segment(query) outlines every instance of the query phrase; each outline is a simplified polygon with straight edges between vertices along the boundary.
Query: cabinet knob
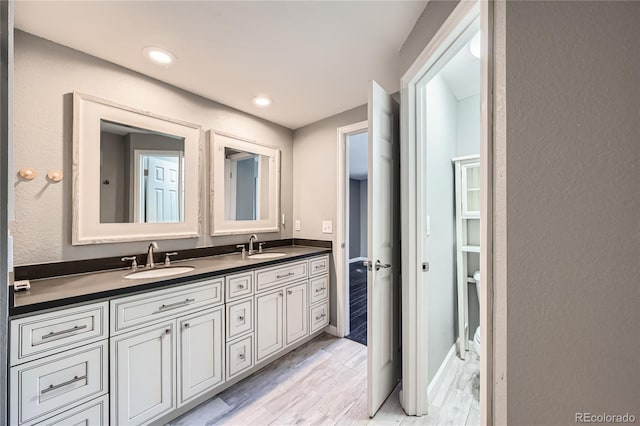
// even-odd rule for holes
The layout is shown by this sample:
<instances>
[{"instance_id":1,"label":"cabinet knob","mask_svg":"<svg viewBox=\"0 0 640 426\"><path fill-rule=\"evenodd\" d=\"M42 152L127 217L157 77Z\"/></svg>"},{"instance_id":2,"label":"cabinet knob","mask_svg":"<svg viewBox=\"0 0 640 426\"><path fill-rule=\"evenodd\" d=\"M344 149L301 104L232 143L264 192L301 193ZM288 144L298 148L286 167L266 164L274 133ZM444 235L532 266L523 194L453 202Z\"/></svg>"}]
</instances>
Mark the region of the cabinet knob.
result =
<instances>
[{"instance_id":1,"label":"cabinet knob","mask_svg":"<svg viewBox=\"0 0 640 426\"><path fill-rule=\"evenodd\" d=\"M241 284L237 287L240 289L244 289L246 287L242 284Z\"/></svg>"},{"instance_id":2,"label":"cabinet knob","mask_svg":"<svg viewBox=\"0 0 640 426\"><path fill-rule=\"evenodd\" d=\"M287 292L289 295L293 294L292 290L288 290Z\"/></svg>"},{"instance_id":3,"label":"cabinet knob","mask_svg":"<svg viewBox=\"0 0 640 426\"><path fill-rule=\"evenodd\" d=\"M240 321L244 321L245 317L243 316L239 316L238 319Z\"/></svg>"},{"instance_id":4,"label":"cabinet knob","mask_svg":"<svg viewBox=\"0 0 640 426\"><path fill-rule=\"evenodd\" d=\"M281 297L283 296L283 292L281 290L279 293L280 298Z\"/></svg>"},{"instance_id":5,"label":"cabinet knob","mask_svg":"<svg viewBox=\"0 0 640 426\"><path fill-rule=\"evenodd\" d=\"M247 356L243 353L240 353L239 355L239 359L244 361L246 357Z\"/></svg>"},{"instance_id":6,"label":"cabinet knob","mask_svg":"<svg viewBox=\"0 0 640 426\"><path fill-rule=\"evenodd\" d=\"M184 323L184 328L189 328L190 324L188 323Z\"/></svg>"}]
</instances>

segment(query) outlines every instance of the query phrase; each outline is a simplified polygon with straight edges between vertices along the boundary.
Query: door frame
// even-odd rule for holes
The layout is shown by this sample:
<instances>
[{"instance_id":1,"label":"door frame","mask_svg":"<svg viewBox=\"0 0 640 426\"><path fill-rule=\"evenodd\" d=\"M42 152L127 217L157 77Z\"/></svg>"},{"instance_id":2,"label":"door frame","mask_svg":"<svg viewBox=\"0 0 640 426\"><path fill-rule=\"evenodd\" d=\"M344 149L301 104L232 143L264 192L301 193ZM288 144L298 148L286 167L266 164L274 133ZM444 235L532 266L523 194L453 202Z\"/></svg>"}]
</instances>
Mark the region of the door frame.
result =
<instances>
[{"instance_id":1,"label":"door frame","mask_svg":"<svg viewBox=\"0 0 640 426\"><path fill-rule=\"evenodd\" d=\"M480 411L482 424L492 424L493 416L493 252L492 225L493 163L492 159L493 147L493 56L493 1L476 1L472 2L460 2L409 69L401 79L401 96L403 113L401 117L401 156L402 254L402 330L403 362L403 390L401 394L401 404L408 415L427 415L428 406L427 399L428 375L426 367L427 341L427 311L423 303L418 303L426 298L428 288L422 284L421 272L423 259L418 245L419 211L422 200L418 190L418 167L417 159L420 151L417 121L420 82L470 25L478 19L483 36L481 46L481 136L480 153L482 198L481 203L481 247L480 268L483 272L481 294L480 324L483 341L480 357Z\"/></svg>"},{"instance_id":2,"label":"door frame","mask_svg":"<svg viewBox=\"0 0 640 426\"><path fill-rule=\"evenodd\" d=\"M349 230L347 197L349 196L347 182L348 163L347 136L368 131L368 119L355 123L337 128L337 183L336 192L337 196L336 225L336 243L333 249L336 273L337 305L337 337L344 337L350 333L349 312L349 270L346 266L349 260L349 245L348 236Z\"/></svg>"}]
</instances>

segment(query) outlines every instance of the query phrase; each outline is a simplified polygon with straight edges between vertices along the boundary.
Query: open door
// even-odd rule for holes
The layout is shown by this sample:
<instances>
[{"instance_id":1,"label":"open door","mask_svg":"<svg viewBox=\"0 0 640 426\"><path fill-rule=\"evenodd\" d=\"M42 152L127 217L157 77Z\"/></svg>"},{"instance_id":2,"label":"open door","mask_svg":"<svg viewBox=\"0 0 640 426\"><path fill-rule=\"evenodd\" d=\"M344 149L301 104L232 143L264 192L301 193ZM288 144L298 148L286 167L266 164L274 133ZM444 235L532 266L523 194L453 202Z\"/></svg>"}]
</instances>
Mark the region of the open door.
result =
<instances>
[{"instance_id":1,"label":"open door","mask_svg":"<svg viewBox=\"0 0 640 426\"><path fill-rule=\"evenodd\" d=\"M401 357L399 345L399 292L400 250L399 237L400 231L399 212L399 104L373 80L369 91L368 108L369 138L368 226L368 289L368 413L372 418L396 386L400 378Z\"/></svg>"}]
</instances>

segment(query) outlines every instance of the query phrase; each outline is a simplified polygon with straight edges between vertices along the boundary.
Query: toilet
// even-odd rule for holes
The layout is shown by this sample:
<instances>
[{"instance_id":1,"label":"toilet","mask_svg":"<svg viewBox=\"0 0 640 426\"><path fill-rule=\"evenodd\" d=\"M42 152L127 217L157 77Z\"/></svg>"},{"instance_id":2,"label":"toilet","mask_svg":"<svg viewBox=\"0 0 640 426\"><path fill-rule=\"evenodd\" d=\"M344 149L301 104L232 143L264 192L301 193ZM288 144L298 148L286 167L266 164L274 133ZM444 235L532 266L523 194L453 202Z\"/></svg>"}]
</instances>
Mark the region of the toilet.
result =
<instances>
[{"instance_id":1,"label":"toilet","mask_svg":"<svg viewBox=\"0 0 640 426\"><path fill-rule=\"evenodd\" d=\"M480 353L480 326L478 326L475 332L473 340L473 344L476 352L479 357ZM480 304L480 282L481 278L480 275L480 271L476 271L473 275L473 278L475 281L478 300L479 306Z\"/></svg>"}]
</instances>

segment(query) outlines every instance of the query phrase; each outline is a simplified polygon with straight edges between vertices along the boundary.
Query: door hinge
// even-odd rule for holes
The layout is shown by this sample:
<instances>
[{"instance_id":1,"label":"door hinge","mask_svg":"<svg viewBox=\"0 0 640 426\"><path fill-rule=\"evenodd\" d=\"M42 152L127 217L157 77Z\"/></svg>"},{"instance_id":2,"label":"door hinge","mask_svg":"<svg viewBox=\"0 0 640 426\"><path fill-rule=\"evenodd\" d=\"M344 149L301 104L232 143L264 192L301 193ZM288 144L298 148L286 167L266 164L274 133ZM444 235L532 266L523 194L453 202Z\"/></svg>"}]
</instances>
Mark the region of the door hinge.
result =
<instances>
[{"instance_id":1,"label":"door hinge","mask_svg":"<svg viewBox=\"0 0 640 426\"><path fill-rule=\"evenodd\" d=\"M427 262L423 262L422 264L422 268L423 272L428 272L429 270L429 263Z\"/></svg>"}]
</instances>

